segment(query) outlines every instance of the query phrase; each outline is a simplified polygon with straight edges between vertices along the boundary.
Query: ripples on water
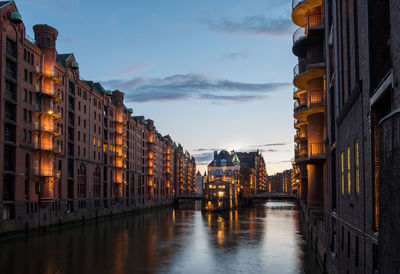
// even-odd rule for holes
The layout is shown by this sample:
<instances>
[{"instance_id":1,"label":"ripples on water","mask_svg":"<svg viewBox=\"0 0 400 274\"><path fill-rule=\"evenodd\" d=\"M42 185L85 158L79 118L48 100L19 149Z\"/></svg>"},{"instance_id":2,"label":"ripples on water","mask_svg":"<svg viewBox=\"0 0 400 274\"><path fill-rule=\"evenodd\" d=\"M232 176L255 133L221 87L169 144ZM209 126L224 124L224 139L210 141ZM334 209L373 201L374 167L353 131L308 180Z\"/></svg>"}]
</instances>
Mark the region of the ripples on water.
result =
<instances>
[{"instance_id":1,"label":"ripples on water","mask_svg":"<svg viewBox=\"0 0 400 274\"><path fill-rule=\"evenodd\" d=\"M291 202L269 202L255 206L218 213L202 213L196 210L177 210L169 209L156 211L131 217L126 217L96 224L88 225L32 237L0 243L0 273L280 273L319 273L313 255L308 249L300 229L300 216L296 205Z\"/></svg>"}]
</instances>

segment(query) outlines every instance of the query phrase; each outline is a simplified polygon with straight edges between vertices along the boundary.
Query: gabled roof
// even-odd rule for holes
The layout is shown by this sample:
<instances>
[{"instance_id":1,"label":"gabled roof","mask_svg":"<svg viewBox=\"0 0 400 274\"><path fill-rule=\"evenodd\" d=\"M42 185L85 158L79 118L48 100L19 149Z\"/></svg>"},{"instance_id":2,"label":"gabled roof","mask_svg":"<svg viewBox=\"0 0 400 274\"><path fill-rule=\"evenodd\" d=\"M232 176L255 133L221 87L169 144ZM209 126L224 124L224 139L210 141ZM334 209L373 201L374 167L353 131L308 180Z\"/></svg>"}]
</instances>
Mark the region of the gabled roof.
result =
<instances>
[{"instance_id":1,"label":"gabled roof","mask_svg":"<svg viewBox=\"0 0 400 274\"><path fill-rule=\"evenodd\" d=\"M61 65L64 67L66 67L66 63L73 54L72 53L69 53L65 54L58 54L56 58L56 61Z\"/></svg>"},{"instance_id":2,"label":"gabled roof","mask_svg":"<svg viewBox=\"0 0 400 274\"><path fill-rule=\"evenodd\" d=\"M93 82L93 87L96 92L103 96L104 93L106 92L102 85L98 82L94 83Z\"/></svg>"},{"instance_id":3,"label":"gabled roof","mask_svg":"<svg viewBox=\"0 0 400 274\"><path fill-rule=\"evenodd\" d=\"M235 164L231 161L233 160L233 156L227 151L226 150L222 150L216 155L214 159L209 165L210 166L232 166Z\"/></svg>"},{"instance_id":4,"label":"gabled roof","mask_svg":"<svg viewBox=\"0 0 400 274\"><path fill-rule=\"evenodd\" d=\"M0 1L0 8L2 8L13 2L14 1Z\"/></svg>"}]
</instances>

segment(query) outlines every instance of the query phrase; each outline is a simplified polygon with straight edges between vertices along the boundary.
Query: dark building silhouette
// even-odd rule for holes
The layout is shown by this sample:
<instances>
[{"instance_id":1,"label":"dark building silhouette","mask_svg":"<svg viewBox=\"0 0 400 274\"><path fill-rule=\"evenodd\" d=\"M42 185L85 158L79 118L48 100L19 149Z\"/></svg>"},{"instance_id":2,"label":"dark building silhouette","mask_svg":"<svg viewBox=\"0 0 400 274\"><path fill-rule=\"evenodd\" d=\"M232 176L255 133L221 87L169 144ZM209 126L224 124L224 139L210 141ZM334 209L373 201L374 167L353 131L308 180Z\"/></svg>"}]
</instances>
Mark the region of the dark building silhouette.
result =
<instances>
[{"instance_id":1,"label":"dark building silhouette","mask_svg":"<svg viewBox=\"0 0 400 274\"><path fill-rule=\"evenodd\" d=\"M397 198L400 193L399 183L400 101L398 82L400 74L399 42L399 29L400 2L393 0L370 1L344 0L325 1L319 0L293 0L292 21L299 26L293 37L293 53L300 58L293 82L296 87L294 94L296 100L294 113L297 132L293 176L293 188L300 198L307 229L323 269L329 273L400 273L400 260L398 260L400 231L399 227L400 205ZM321 100L314 101L313 92L323 89ZM315 143L321 143L320 155L314 156ZM320 110L313 114L313 101Z\"/></svg>"}]
</instances>

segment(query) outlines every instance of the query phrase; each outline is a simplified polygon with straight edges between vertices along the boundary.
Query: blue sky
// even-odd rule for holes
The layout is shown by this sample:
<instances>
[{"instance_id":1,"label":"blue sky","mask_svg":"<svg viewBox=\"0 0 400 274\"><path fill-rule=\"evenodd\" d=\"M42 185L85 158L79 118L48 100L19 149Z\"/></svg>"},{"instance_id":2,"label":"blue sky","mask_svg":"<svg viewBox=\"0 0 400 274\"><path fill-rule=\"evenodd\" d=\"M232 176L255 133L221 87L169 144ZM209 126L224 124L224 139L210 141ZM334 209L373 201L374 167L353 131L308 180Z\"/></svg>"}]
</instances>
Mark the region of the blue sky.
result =
<instances>
[{"instance_id":1,"label":"blue sky","mask_svg":"<svg viewBox=\"0 0 400 274\"><path fill-rule=\"evenodd\" d=\"M290 22L291 0L200 0L131 0L109 1L67 0L16 0L29 35L33 37L32 25L45 22L59 30L57 48L59 53L73 52L80 65L80 73L83 78L102 82L107 89L119 89L125 92L128 106L134 108L134 115L143 115L154 120L157 128L163 134L170 134L174 140L181 143L196 158L201 172L212 157L212 150L217 149L254 150L258 148L263 152L269 175L290 167L290 161L293 156L293 130L292 70L296 60L291 51L293 26Z\"/></svg>"}]
</instances>

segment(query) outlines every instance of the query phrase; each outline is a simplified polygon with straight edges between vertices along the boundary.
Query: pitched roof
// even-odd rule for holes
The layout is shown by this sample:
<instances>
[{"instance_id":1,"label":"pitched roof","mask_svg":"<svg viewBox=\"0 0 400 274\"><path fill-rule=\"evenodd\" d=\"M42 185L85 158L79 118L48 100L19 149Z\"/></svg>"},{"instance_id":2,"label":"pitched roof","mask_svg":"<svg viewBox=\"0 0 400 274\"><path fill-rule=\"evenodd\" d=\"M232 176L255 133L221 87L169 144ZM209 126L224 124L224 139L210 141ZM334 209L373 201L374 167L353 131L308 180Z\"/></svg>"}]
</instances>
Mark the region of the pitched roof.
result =
<instances>
[{"instance_id":1,"label":"pitched roof","mask_svg":"<svg viewBox=\"0 0 400 274\"><path fill-rule=\"evenodd\" d=\"M255 168L255 159L258 153L256 152L237 152L238 156L242 164L247 164L247 166L251 168Z\"/></svg>"},{"instance_id":2,"label":"pitched roof","mask_svg":"<svg viewBox=\"0 0 400 274\"><path fill-rule=\"evenodd\" d=\"M64 67L66 67L66 63L71 56L72 56L72 53L68 53L66 54L58 54L56 58L56 61L61 65Z\"/></svg>"},{"instance_id":3,"label":"pitched roof","mask_svg":"<svg viewBox=\"0 0 400 274\"><path fill-rule=\"evenodd\" d=\"M226 150L222 150L215 156L213 161L208 165L211 166L232 166L235 164L231 161L233 160L233 156L227 151Z\"/></svg>"},{"instance_id":4,"label":"pitched roof","mask_svg":"<svg viewBox=\"0 0 400 274\"><path fill-rule=\"evenodd\" d=\"M13 2L14 1L0 1L0 8L2 8L9 4Z\"/></svg>"}]
</instances>

